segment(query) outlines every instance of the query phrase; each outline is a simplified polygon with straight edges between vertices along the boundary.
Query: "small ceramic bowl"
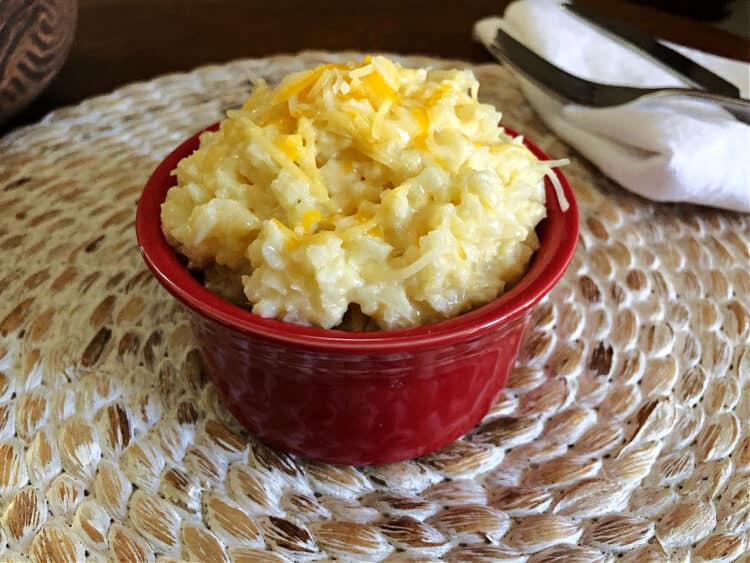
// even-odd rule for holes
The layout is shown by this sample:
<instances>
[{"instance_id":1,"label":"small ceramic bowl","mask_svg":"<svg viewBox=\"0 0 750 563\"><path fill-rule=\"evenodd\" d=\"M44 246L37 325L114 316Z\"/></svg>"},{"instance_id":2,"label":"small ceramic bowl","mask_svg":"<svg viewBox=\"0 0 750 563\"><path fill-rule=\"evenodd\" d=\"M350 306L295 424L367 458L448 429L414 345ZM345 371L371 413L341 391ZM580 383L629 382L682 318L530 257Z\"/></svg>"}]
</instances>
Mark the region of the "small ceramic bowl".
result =
<instances>
[{"instance_id":1,"label":"small ceramic bowl","mask_svg":"<svg viewBox=\"0 0 750 563\"><path fill-rule=\"evenodd\" d=\"M443 322L405 330L357 333L308 327L260 317L230 303L207 290L193 277L182 259L167 242L161 230L160 207L175 179L171 174L179 161L199 147L199 133L177 147L156 169L145 186L138 205L136 227L139 246L147 264L158 281L185 306L208 371L231 413L253 434L268 444L308 458L333 463L361 465L388 463L412 458L438 449L470 430L487 412L502 390L515 360L532 308L547 294L563 274L572 258L578 236L578 213L573 194L561 171L555 170L570 207L563 213L550 181L546 180L547 216L536 229L541 243L526 274L511 290L485 306ZM541 160L548 157L527 140L526 144Z\"/></svg>"}]
</instances>

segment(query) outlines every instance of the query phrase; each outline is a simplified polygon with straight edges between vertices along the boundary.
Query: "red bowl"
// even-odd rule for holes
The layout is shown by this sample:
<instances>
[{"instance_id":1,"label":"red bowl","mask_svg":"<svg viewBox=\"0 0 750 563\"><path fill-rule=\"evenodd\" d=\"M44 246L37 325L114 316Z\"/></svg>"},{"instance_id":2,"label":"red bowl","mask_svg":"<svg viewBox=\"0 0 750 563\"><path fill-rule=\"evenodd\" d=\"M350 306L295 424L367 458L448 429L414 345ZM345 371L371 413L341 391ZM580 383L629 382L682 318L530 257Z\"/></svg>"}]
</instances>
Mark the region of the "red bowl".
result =
<instances>
[{"instance_id":1,"label":"red bowl","mask_svg":"<svg viewBox=\"0 0 750 563\"><path fill-rule=\"evenodd\" d=\"M511 290L487 305L447 321L411 329L363 333L353 333L302 326L257 316L212 294L195 279L166 240L161 230L160 207L175 179L171 174L179 161L199 147L199 132L181 144L158 166L144 187L137 209L136 232L144 259L158 281L186 307L207 368L228 409L251 433L271 445L312 459L344 464L381 464L409 459L440 448L470 430L486 414L504 386L515 360L531 310L561 277L572 258L578 236L578 212L572 191L559 169L555 171L571 207L563 213L550 181L546 180L547 218L536 228L541 243L526 274ZM527 140L528 148L542 160L549 157Z\"/></svg>"}]
</instances>

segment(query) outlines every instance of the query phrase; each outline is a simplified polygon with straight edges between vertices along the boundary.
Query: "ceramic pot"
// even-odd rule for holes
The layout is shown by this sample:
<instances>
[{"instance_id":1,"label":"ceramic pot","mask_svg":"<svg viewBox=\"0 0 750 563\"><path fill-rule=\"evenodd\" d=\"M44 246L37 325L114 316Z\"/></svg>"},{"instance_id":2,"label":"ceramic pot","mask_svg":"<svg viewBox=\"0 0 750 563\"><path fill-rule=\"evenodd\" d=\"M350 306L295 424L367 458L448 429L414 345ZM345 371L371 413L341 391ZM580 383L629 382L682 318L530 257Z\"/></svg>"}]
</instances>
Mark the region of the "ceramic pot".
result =
<instances>
[{"instance_id":1,"label":"ceramic pot","mask_svg":"<svg viewBox=\"0 0 750 563\"><path fill-rule=\"evenodd\" d=\"M0 0L0 122L5 121L28 104L46 88L62 67L71 47L75 30L77 11L76 0Z\"/></svg>"},{"instance_id":2,"label":"ceramic pot","mask_svg":"<svg viewBox=\"0 0 750 563\"><path fill-rule=\"evenodd\" d=\"M185 305L208 372L226 406L250 432L270 445L311 459L340 464L382 464L405 460L436 450L469 431L485 415L500 393L514 364L532 308L552 289L571 261L578 237L578 215L574 194L559 169L554 169L570 207L563 212L549 178L545 181L547 216L536 229L541 244L524 276L508 291L487 305L445 321L408 329L356 333L310 327L264 318L221 299L200 284L166 240L161 228L160 207L176 178L171 174L178 162L199 147L199 132L176 148L156 169L143 190L137 209L136 232L142 254L157 280ZM525 143L541 161L549 158L526 139Z\"/></svg>"}]
</instances>

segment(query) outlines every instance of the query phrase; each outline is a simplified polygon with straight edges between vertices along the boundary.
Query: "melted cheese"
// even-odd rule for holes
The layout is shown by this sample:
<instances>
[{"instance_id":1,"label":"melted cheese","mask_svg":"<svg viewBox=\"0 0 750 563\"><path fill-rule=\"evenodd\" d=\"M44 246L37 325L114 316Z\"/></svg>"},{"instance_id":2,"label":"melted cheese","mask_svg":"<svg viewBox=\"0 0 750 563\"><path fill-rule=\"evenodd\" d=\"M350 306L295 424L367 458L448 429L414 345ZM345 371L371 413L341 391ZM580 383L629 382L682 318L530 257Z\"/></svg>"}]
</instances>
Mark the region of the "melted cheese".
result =
<instances>
[{"instance_id":1,"label":"melted cheese","mask_svg":"<svg viewBox=\"0 0 750 563\"><path fill-rule=\"evenodd\" d=\"M347 310L356 305L383 329L413 326L450 317L491 300L522 275L537 243L533 229L545 213L543 179L551 169L496 126L501 116L493 107L477 102L478 83L469 71L406 69L385 57L369 56L359 63L329 64L288 76L274 89L260 81L240 111L231 111L217 132L202 135L200 148L177 165L177 185L170 190L162 209L162 225L169 240L197 267L218 267L241 278L246 296L256 314L325 327L338 326Z\"/></svg>"}]
</instances>

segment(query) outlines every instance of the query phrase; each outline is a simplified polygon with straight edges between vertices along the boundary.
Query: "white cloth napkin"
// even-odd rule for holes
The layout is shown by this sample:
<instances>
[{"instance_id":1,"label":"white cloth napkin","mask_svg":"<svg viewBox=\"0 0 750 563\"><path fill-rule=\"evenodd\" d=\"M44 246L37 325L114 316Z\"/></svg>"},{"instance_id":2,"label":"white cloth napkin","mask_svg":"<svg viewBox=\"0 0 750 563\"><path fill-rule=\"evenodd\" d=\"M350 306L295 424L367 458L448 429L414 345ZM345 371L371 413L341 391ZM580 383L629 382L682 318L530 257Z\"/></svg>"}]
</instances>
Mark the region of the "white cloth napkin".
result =
<instances>
[{"instance_id":1,"label":"white cloth napkin","mask_svg":"<svg viewBox=\"0 0 750 563\"><path fill-rule=\"evenodd\" d=\"M750 213L750 128L714 104L680 98L645 100L611 108L595 109L570 104L563 105L523 79L523 90L531 104L550 128L600 168L603 172L626 188L652 200L695 203ZM640 86L683 86L687 84L638 52L622 45L566 11L554 0L519 0L508 6L502 18L492 17L476 22L474 36L485 45L493 40L498 26L555 65L583 78L606 83ZM750 65L679 46L668 45L740 87L743 97L747 97L750 89Z\"/></svg>"}]
</instances>

